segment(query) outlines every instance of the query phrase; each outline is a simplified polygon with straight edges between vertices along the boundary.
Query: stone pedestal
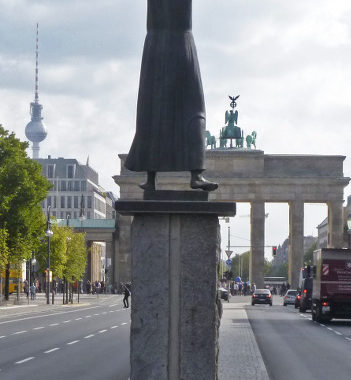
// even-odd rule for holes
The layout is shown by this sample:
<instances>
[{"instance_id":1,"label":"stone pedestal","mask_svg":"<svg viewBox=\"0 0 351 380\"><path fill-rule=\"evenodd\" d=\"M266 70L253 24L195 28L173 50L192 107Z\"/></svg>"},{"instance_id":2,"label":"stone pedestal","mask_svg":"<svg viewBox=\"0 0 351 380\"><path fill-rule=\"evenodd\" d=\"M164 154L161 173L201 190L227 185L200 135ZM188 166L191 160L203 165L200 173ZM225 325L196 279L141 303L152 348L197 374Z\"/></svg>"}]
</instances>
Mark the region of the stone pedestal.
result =
<instances>
[{"instance_id":1,"label":"stone pedestal","mask_svg":"<svg viewBox=\"0 0 351 380\"><path fill-rule=\"evenodd\" d=\"M131 341L131 380L181 380L215 380L217 376L217 342L219 321L216 301L217 271L220 247L220 239L218 215L235 216L235 204L229 203L198 201L156 201L147 201L117 201L116 206L119 212L134 215L132 226L132 306Z\"/></svg>"}]
</instances>

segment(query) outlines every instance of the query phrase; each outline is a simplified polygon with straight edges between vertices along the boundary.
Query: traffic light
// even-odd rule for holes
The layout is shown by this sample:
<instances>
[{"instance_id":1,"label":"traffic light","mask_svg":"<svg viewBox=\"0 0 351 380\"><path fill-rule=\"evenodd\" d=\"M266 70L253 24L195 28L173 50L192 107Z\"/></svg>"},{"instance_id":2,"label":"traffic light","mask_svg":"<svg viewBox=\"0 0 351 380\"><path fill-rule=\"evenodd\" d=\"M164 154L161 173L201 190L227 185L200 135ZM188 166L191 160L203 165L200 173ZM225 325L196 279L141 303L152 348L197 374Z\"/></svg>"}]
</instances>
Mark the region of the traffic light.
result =
<instances>
[{"instance_id":1,"label":"traffic light","mask_svg":"<svg viewBox=\"0 0 351 380\"><path fill-rule=\"evenodd\" d=\"M276 256L277 251L277 247L275 246L273 246L272 249L272 255L275 256Z\"/></svg>"}]
</instances>

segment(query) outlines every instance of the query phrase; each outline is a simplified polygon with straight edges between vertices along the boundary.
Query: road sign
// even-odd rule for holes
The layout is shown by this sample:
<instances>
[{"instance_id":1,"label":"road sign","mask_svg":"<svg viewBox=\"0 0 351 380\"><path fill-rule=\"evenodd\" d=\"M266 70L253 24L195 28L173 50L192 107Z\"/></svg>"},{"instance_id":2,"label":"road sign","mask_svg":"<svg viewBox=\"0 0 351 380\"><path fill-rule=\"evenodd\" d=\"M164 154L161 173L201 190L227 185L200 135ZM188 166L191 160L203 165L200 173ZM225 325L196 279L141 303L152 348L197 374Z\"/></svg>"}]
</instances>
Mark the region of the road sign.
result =
<instances>
[{"instance_id":1,"label":"road sign","mask_svg":"<svg viewBox=\"0 0 351 380\"><path fill-rule=\"evenodd\" d=\"M226 252L228 259L230 259L231 254L232 256L233 251L229 250L224 251Z\"/></svg>"},{"instance_id":2,"label":"road sign","mask_svg":"<svg viewBox=\"0 0 351 380\"><path fill-rule=\"evenodd\" d=\"M232 260L228 259L226 262L227 266L231 266L232 264Z\"/></svg>"}]
</instances>

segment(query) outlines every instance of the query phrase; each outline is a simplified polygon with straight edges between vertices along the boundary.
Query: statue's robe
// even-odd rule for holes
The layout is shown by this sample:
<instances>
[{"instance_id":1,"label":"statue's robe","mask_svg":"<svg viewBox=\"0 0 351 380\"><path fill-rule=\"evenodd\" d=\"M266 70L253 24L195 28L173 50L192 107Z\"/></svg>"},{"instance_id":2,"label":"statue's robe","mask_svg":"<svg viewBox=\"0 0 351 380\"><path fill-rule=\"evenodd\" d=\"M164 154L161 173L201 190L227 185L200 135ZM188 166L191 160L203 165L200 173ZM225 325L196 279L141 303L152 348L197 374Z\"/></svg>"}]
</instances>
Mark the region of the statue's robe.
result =
<instances>
[{"instance_id":1,"label":"statue's robe","mask_svg":"<svg viewBox=\"0 0 351 380\"><path fill-rule=\"evenodd\" d=\"M134 171L177 171L200 170L204 169L205 142L205 106L200 72L195 45L191 29L192 0L148 0L147 36L145 41L142 61L137 108L136 133L129 153L125 162L125 168Z\"/></svg>"}]
</instances>

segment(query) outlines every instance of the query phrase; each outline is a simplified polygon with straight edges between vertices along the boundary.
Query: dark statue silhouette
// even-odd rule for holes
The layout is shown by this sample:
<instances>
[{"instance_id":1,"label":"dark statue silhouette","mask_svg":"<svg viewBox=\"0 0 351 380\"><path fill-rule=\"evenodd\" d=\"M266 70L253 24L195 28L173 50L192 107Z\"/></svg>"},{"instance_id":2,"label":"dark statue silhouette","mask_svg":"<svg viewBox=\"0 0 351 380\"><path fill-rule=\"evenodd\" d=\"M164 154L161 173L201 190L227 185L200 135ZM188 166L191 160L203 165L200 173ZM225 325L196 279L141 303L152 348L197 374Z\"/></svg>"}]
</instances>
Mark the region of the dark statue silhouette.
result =
<instances>
[{"instance_id":1,"label":"dark statue silhouette","mask_svg":"<svg viewBox=\"0 0 351 380\"><path fill-rule=\"evenodd\" d=\"M147 171L147 181L139 186L146 190L155 190L156 172L191 171L191 188L209 191L215 190L218 185L205 179L201 174L205 169L204 165L205 157L205 138L206 120L204 99L200 71L193 36L191 31L192 23L192 0L148 0L147 21L147 34L144 47L141 69L137 109L136 132L130 151L125 162L125 167L131 171Z\"/></svg>"}]
</instances>

